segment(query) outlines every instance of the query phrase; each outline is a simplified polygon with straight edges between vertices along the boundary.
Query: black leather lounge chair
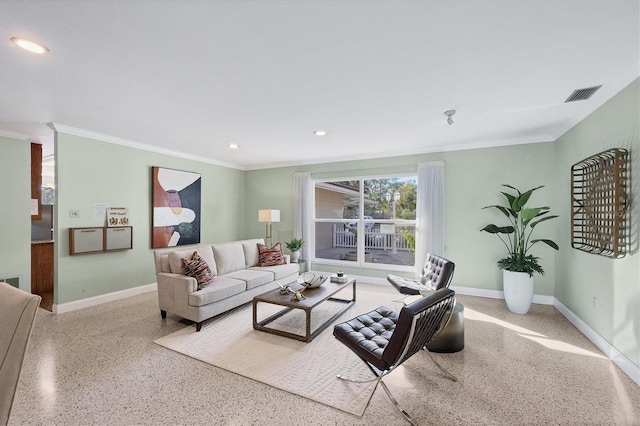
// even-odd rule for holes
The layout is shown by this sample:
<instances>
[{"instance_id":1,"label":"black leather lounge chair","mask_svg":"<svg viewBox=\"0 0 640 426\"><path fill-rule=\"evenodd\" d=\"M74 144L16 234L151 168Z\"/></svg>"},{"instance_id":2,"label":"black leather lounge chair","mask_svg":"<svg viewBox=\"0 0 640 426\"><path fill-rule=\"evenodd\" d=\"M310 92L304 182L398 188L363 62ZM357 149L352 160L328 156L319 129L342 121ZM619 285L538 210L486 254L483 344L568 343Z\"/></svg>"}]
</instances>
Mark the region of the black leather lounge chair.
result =
<instances>
[{"instance_id":1,"label":"black leather lounge chair","mask_svg":"<svg viewBox=\"0 0 640 426\"><path fill-rule=\"evenodd\" d=\"M405 410L401 408L381 378L388 374L416 353L425 350L431 359L442 372L453 381L458 380L441 366L440 366L425 346L436 337L448 322L456 302L454 290L444 288L403 307L399 314L383 306L346 322L338 324L334 327L334 336L362 359L376 377L370 380L351 380L340 375L336 377L351 382L360 383L376 381L376 388L379 382L399 412L412 424L416 424Z\"/></svg>"}]
</instances>

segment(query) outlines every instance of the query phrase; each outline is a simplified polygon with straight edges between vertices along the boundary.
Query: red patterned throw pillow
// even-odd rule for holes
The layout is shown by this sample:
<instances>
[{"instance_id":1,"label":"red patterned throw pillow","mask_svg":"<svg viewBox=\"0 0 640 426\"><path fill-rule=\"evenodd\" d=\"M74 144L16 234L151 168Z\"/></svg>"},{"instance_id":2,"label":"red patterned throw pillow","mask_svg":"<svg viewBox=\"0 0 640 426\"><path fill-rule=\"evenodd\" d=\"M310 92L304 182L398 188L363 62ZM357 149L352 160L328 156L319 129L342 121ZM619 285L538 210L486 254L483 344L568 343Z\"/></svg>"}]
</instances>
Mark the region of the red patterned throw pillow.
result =
<instances>
[{"instance_id":1,"label":"red patterned throw pillow","mask_svg":"<svg viewBox=\"0 0 640 426\"><path fill-rule=\"evenodd\" d=\"M281 245L280 243L276 243L273 247L270 248L262 244L258 243L259 259L258 266L272 266L285 264L284 258L282 254Z\"/></svg>"},{"instance_id":2,"label":"red patterned throw pillow","mask_svg":"<svg viewBox=\"0 0 640 426\"><path fill-rule=\"evenodd\" d=\"M205 287L213 280L214 276L206 261L199 255L197 251L194 251L192 258L189 260L182 259L182 266L185 274L196 279L199 291Z\"/></svg>"}]
</instances>

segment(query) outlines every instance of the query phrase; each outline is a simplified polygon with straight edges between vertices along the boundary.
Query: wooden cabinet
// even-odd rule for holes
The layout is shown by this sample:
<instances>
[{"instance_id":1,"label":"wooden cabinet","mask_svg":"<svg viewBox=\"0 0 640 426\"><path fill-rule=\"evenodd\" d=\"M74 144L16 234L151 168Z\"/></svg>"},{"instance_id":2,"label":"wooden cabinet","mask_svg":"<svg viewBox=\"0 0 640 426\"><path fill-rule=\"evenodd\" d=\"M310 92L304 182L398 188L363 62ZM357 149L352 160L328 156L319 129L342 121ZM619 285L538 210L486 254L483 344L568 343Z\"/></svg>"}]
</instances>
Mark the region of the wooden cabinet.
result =
<instances>
[{"instance_id":1,"label":"wooden cabinet","mask_svg":"<svg viewBox=\"0 0 640 426\"><path fill-rule=\"evenodd\" d=\"M31 200L37 200L38 208L36 215L31 215L32 220L42 220L42 199L41 195L42 177L42 145L34 143L31 143Z\"/></svg>"},{"instance_id":2,"label":"wooden cabinet","mask_svg":"<svg viewBox=\"0 0 640 426\"><path fill-rule=\"evenodd\" d=\"M34 294L41 294L53 292L54 284L54 245L53 241L35 241L31 243L31 292Z\"/></svg>"},{"instance_id":3,"label":"wooden cabinet","mask_svg":"<svg viewBox=\"0 0 640 426\"><path fill-rule=\"evenodd\" d=\"M123 227L110 227L112 228L103 227L69 228L69 255L96 253L132 249L132 226L125 226Z\"/></svg>"}]
</instances>

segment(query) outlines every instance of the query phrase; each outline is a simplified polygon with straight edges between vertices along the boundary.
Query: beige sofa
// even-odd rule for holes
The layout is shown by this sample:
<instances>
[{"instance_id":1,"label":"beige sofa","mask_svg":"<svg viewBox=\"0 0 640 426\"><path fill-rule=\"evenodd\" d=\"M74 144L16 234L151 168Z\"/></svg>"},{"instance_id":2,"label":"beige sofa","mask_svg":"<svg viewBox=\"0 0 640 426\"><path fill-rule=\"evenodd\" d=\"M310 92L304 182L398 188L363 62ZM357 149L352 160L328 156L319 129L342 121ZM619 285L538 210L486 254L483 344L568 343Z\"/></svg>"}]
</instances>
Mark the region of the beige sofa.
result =
<instances>
[{"instance_id":1,"label":"beige sofa","mask_svg":"<svg viewBox=\"0 0 640 426\"><path fill-rule=\"evenodd\" d=\"M296 280L299 274L299 264L290 262L288 254L284 256L286 264L262 267L258 266L258 243L264 244L264 239L251 239L233 242L158 250L154 252L159 304L162 318L166 318L166 313L170 312L196 323L196 331L200 331L203 321L250 301L257 295L277 287L276 281L286 284ZM195 250L206 261L214 275L213 282L199 291L196 279L183 274L181 258L190 259Z\"/></svg>"},{"instance_id":2,"label":"beige sofa","mask_svg":"<svg viewBox=\"0 0 640 426\"><path fill-rule=\"evenodd\" d=\"M41 298L40 296L27 293L4 282L0 282L0 425L6 425L8 422L24 359Z\"/></svg>"}]
</instances>

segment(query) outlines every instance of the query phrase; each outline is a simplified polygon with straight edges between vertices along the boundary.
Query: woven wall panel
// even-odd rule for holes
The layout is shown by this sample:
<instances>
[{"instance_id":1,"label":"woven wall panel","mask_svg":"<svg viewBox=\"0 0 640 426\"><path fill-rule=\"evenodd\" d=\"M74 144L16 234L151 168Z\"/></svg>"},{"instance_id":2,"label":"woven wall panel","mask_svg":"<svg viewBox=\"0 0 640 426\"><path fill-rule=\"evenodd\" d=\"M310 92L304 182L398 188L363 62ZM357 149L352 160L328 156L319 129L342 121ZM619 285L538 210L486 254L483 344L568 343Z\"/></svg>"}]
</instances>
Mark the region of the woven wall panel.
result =
<instances>
[{"instance_id":1,"label":"woven wall panel","mask_svg":"<svg viewBox=\"0 0 640 426\"><path fill-rule=\"evenodd\" d=\"M628 231L626 216L628 169L628 153L625 149L613 148L585 159L573 165L571 169L572 204L571 219L572 247L587 252L613 258L620 258L625 256L627 247Z\"/></svg>"}]
</instances>

